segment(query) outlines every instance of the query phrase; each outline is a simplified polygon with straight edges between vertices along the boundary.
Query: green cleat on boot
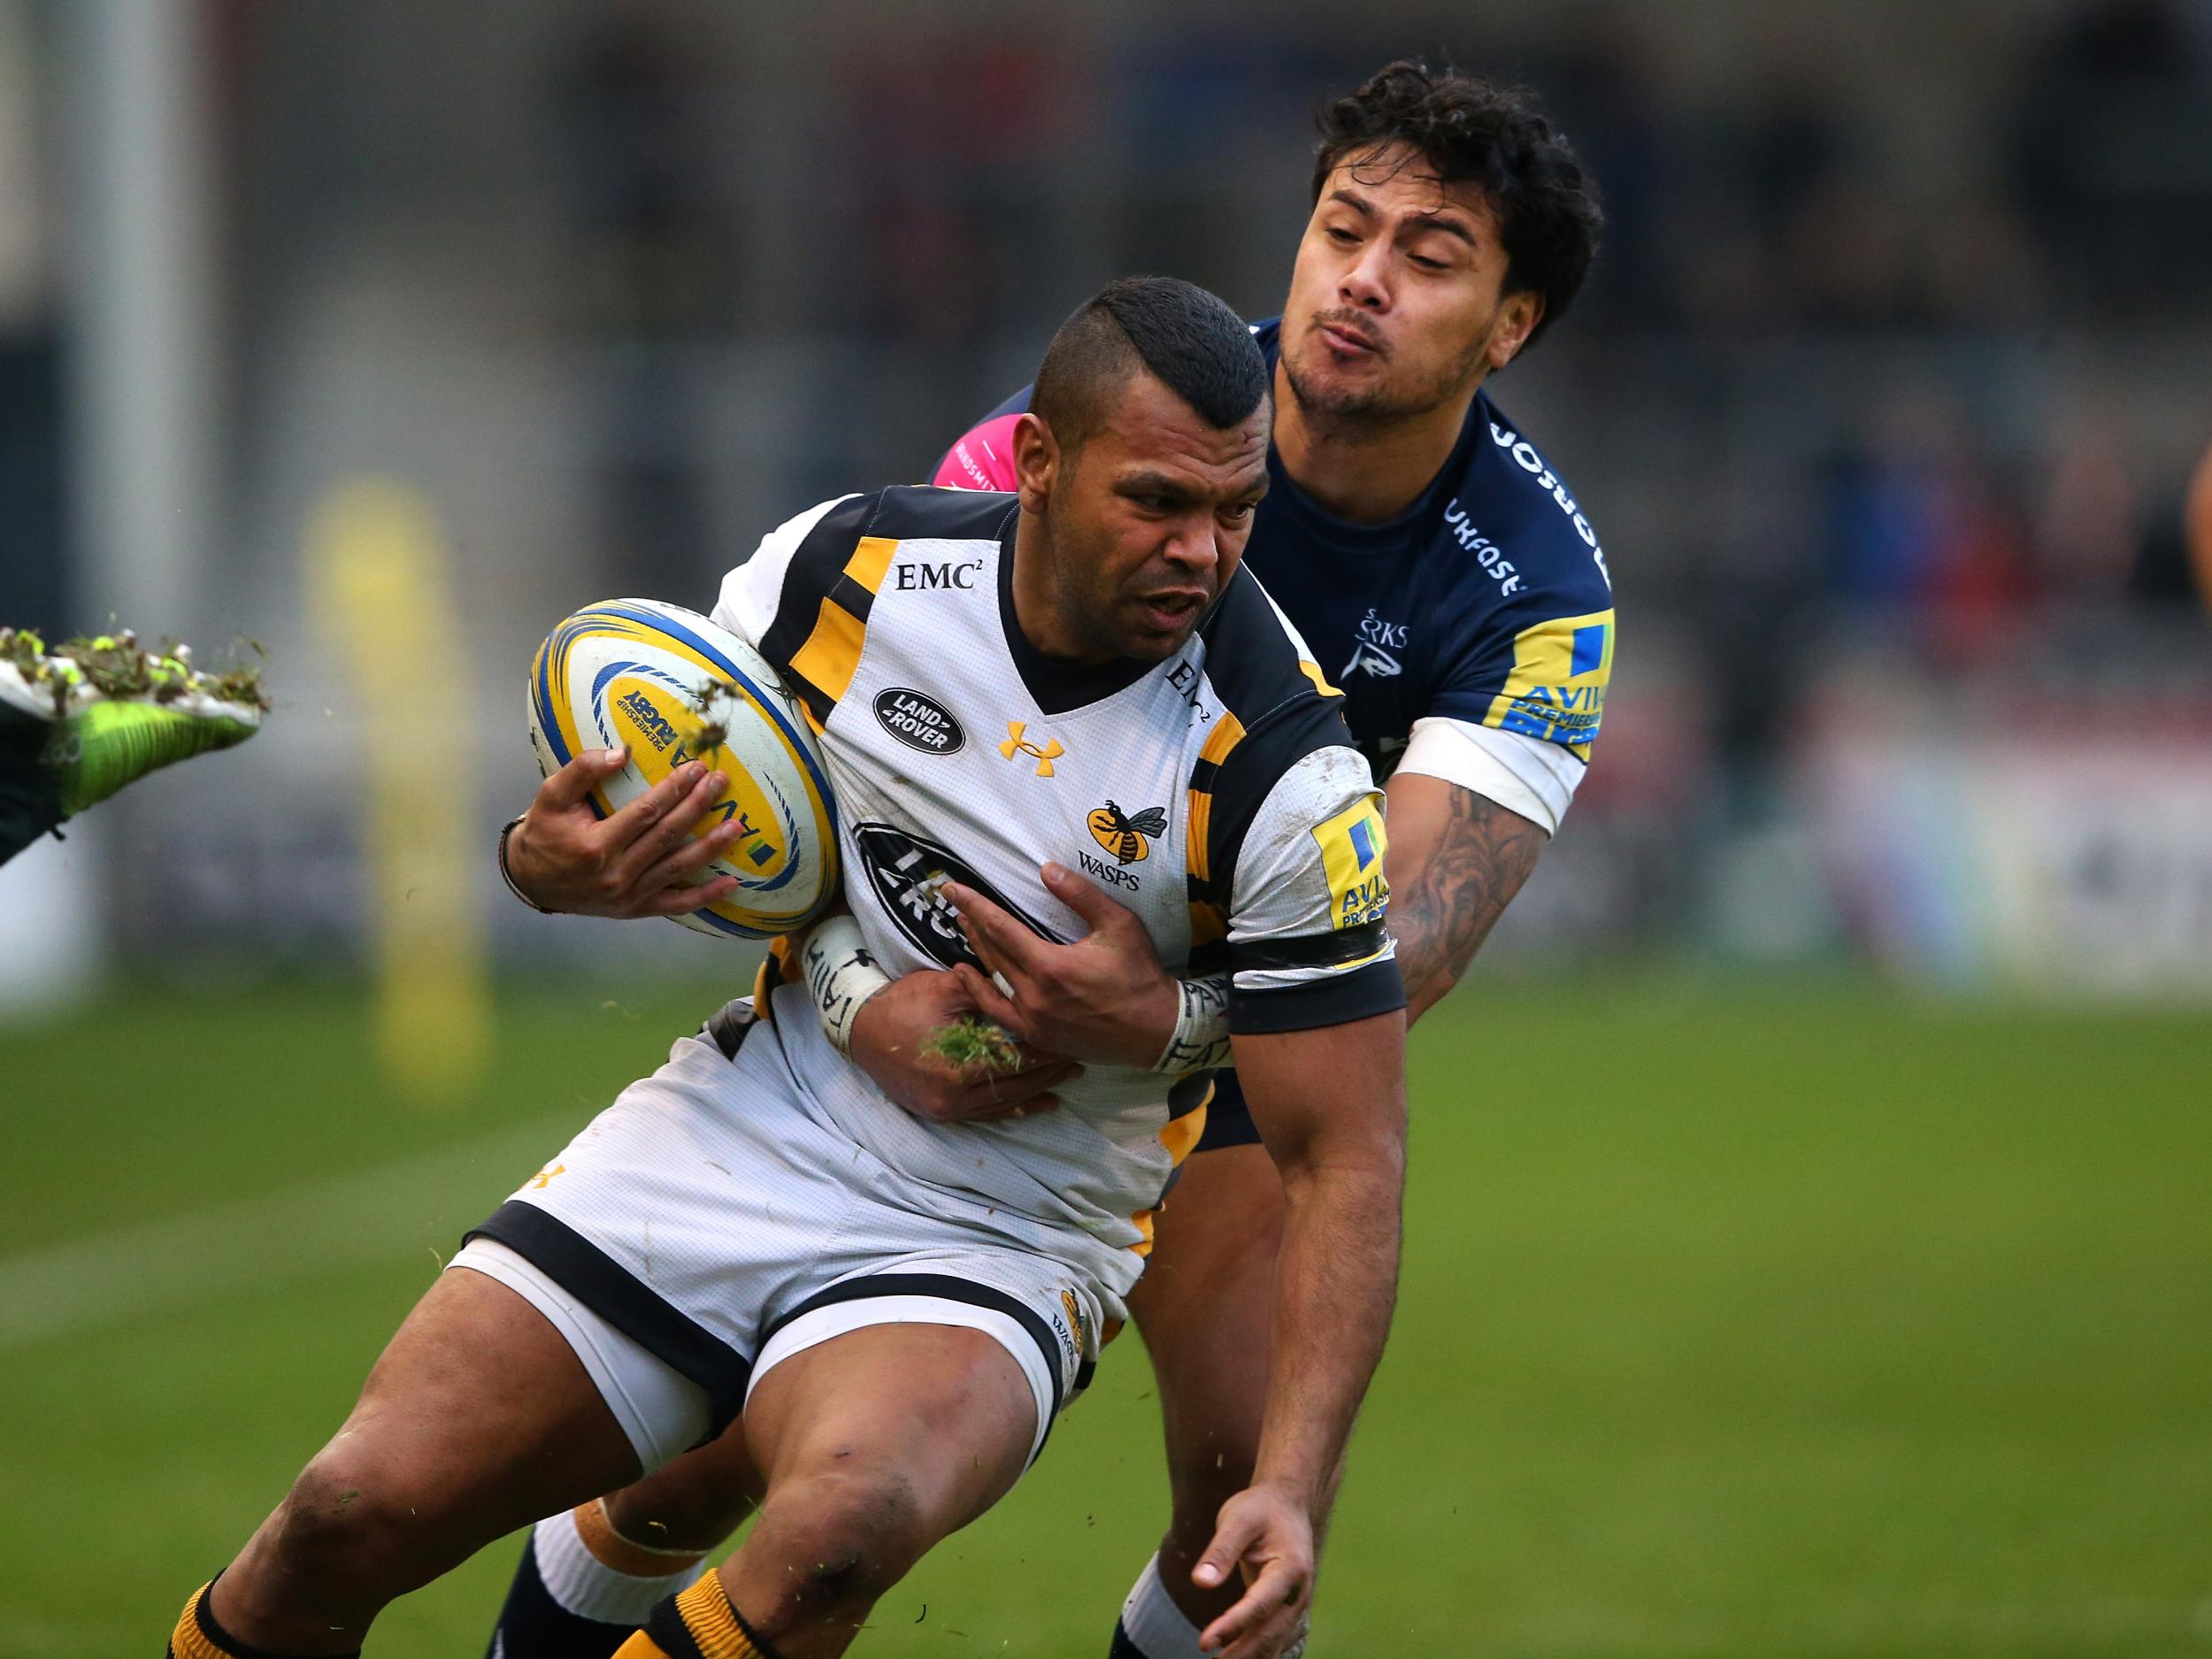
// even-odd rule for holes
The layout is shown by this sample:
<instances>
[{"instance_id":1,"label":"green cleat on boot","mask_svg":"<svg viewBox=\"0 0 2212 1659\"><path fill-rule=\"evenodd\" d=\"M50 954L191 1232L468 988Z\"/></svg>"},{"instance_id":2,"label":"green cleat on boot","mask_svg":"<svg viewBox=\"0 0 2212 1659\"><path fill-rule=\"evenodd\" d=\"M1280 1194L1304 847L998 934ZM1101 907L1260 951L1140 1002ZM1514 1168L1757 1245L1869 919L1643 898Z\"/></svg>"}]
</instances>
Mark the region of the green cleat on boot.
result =
<instances>
[{"instance_id":1,"label":"green cleat on boot","mask_svg":"<svg viewBox=\"0 0 2212 1659\"><path fill-rule=\"evenodd\" d=\"M0 720L17 751L35 742L40 764L53 781L63 818L81 813L156 769L243 741L257 731L268 702L252 669L213 676L192 669L188 647L161 654L144 650L130 632L65 641L50 655L39 634L0 626Z\"/></svg>"}]
</instances>

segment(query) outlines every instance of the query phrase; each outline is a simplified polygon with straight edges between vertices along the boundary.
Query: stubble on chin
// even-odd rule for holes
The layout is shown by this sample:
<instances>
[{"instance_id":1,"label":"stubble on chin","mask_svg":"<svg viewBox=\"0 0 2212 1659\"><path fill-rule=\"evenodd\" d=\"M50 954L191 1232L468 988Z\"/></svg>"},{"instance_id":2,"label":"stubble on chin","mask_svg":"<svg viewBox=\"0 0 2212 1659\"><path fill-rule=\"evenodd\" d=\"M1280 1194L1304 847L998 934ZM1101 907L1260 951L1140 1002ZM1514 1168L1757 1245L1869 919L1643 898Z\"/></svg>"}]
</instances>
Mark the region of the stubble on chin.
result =
<instances>
[{"instance_id":1,"label":"stubble on chin","mask_svg":"<svg viewBox=\"0 0 2212 1659\"><path fill-rule=\"evenodd\" d=\"M1379 426L1425 414L1458 396L1478 368L1487 348L1486 328L1443 373L1417 389L1396 393L1384 381L1363 386L1348 386L1302 372L1294 357L1286 353L1282 361L1289 389L1309 418L1348 427ZM1311 350L1310 334L1302 346Z\"/></svg>"},{"instance_id":2,"label":"stubble on chin","mask_svg":"<svg viewBox=\"0 0 2212 1659\"><path fill-rule=\"evenodd\" d=\"M1354 425L1391 417L1395 411L1387 406L1382 386L1351 387L1304 373L1290 356L1285 356L1283 366L1289 389L1302 411L1310 419Z\"/></svg>"}]
</instances>

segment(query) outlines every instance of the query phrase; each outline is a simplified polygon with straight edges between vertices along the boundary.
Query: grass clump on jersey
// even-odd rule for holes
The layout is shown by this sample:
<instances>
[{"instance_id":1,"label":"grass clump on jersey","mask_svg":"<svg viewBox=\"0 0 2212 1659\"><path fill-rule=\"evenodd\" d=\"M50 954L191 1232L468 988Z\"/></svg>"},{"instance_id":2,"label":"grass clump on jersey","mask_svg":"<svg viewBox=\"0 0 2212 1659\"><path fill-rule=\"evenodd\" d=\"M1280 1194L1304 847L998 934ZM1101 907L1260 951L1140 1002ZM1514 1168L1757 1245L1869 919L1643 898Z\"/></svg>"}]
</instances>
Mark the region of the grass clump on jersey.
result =
<instances>
[{"instance_id":1,"label":"grass clump on jersey","mask_svg":"<svg viewBox=\"0 0 2212 1659\"><path fill-rule=\"evenodd\" d=\"M955 1071L965 1072L973 1068L991 1076L1010 1074L1020 1069L1022 1058L1012 1038L994 1022L970 1015L934 1030L922 1046L922 1053L941 1060Z\"/></svg>"},{"instance_id":2,"label":"grass clump on jersey","mask_svg":"<svg viewBox=\"0 0 2212 1659\"><path fill-rule=\"evenodd\" d=\"M2202 1014L1946 1009L1858 986L1679 988L1678 983L1481 979L1422 1022L1409 1045L1414 1133L1404 1278L1394 1339L1361 1422L1320 1586L1314 1653L1438 1659L2113 1659L2202 1652L2212 1510L2212 1214ZM13 1137L0 1173L0 1656L146 1652L190 1590L231 1556L343 1416L377 1352L457 1240L719 999L697 990L620 1010L597 983L510 996L490 1083L452 1111L410 1111L375 1077L367 1001L340 990L189 994L144 986L51 1025L0 1031ZM1123 1337L1018 1490L883 1598L855 1651L872 1659L1095 1659L1166 1515L1154 1383L1137 1338ZM520 1544L510 1540L380 1620L368 1655L480 1652Z\"/></svg>"}]
</instances>

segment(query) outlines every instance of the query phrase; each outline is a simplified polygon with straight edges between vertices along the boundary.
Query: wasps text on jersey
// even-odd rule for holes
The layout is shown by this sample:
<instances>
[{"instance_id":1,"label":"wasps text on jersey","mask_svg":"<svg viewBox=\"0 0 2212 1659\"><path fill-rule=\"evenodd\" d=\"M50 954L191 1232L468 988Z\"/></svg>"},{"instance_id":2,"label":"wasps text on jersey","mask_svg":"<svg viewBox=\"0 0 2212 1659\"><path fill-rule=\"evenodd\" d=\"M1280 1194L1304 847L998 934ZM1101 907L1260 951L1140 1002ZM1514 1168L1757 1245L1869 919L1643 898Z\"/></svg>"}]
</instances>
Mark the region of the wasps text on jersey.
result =
<instances>
[{"instance_id":1,"label":"wasps text on jersey","mask_svg":"<svg viewBox=\"0 0 2212 1659\"><path fill-rule=\"evenodd\" d=\"M1049 861L1082 870L1138 917L1171 973L1230 970L1232 1029L1252 1033L1345 1023L1403 1003L1384 924L1379 796L1338 714L1342 702L1256 580L1233 579L1185 649L1164 663L1073 667L1042 657L1020 632L1010 593L1018 503L1010 496L915 488L842 498L793 520L726 580L717 616L782 672L818 733L836 802L849 901L870 950L892 974L975 962L942 888L954 881L984 894L1045 938L1080 938L1086 926L1044 886L1040 867ZM1165 1097L1161 1076L1133 1068L1094 1066L1061 1093L1061 1111L1001 1124L950 1128L922 1123L892 1105L848 1064L793 1026L816 1025L803 1002L780 1025L818 1099L862 1146L910 1176L978 1192L1025 1213L1072 1220L1133 1272L1149 1238L1149 1213L1202 1123L1202 1082ZM909 568L973 571L971 582L904 580Z\"/></svg>"}]
</instances>

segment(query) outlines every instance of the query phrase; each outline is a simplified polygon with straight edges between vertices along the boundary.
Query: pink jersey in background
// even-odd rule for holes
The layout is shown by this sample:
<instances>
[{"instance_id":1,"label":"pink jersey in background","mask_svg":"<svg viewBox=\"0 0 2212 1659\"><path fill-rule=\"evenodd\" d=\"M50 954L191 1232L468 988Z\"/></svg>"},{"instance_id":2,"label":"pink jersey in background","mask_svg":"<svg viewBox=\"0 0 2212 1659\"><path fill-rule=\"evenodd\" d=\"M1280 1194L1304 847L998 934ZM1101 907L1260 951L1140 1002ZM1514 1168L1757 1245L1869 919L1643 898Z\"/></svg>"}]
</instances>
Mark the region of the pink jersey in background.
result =
<instances>
[{"instance_id":1,"label":"pink jersey in background","mask_svg":"<svg viewBox=\"0 0 2212 1659\"><path fill-rule=\"evenodd\" d=\"M988 419L963 436L942 458L930 481L936 487L974 490L1010 492L1018 488L1010 434L1020 415L1010 414Z\"/></svg>"}]
</instances>

